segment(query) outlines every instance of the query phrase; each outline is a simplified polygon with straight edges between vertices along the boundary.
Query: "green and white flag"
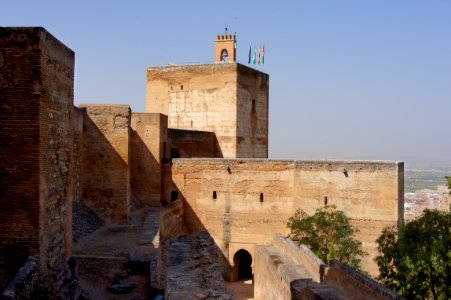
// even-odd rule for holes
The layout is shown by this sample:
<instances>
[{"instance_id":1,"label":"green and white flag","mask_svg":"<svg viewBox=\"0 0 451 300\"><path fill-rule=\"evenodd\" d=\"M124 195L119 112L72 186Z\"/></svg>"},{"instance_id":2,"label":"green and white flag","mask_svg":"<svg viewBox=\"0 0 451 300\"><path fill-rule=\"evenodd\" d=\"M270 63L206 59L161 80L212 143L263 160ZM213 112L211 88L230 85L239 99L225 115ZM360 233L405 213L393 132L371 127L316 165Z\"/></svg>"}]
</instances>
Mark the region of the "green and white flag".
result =
<instances>
[{"instance_id":1,"label":"green and white flag","mask_svg":"<svg viewBox=\"0 0 451 300\"><path fill-rule=\"evenodd\" d=\"M253 64L255 65L257 62L257 50L255 45L254 49Z\"/></svg>"}]
</instances>

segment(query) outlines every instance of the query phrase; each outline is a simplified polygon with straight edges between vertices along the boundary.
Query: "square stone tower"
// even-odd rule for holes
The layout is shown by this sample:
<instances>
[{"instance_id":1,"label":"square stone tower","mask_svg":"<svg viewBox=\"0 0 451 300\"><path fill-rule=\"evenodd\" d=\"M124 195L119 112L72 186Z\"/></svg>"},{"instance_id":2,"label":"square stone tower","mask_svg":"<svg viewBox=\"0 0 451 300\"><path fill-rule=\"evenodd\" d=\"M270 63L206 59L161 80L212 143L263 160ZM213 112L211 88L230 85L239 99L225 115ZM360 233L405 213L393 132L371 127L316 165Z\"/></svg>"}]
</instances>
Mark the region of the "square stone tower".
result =
<instances>
[{"instance_id":1,"label":"square stone tower","mask_svg":"<svg viewBox=\"0 0 451 300\"><path fill-rule=\"evenodd\" d=\"M268 158L268 117L269 95L269 75L235 62L218 61L212 64L186 65L170 65L163 67L151 67L147 69L146 112L161 113L168 116L168 128L215 132L219 151L218 157L231 158ZM218 39L216 49L228 49L230 55L230 49L222 46L223 40Z\"/></svg>"},{"instance_id":2,"label":"square stone tower","mask_svg":"<svg viewBox=\"0 0 451 300\"><path fill-rule=\"evenodd\" d=\"M0 28L0 208L0 284L1 288L11 278L29 255L39 256L42 271L52 269L65 262L71 253L72 233L71 229L72 215L71 195L72 183L70 176L71 151L73 147L71 121L73 102L74 52L63 44L41 27Z\"/></svg>"}]
</instances>

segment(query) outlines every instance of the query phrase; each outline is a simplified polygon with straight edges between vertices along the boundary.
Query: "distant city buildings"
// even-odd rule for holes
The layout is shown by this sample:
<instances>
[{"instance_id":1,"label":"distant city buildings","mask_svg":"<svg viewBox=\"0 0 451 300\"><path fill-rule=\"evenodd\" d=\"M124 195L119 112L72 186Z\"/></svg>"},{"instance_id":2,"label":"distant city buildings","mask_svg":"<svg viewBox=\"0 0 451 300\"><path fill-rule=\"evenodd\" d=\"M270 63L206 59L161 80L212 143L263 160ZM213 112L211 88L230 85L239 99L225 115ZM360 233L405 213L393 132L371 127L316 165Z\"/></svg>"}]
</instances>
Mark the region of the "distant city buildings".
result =
<instances>
[{"instance_id":1,"label":"distant city buildings","mask_svg":"<svg viewBox=\"0 0 451 300\"><path fill-rule=\"evenodd\" d=\"M425 208L436 209L444 211L449 211L450 200L451 196L447 187L445 186L438 186L436 190L428 189L423 189L412 192L405 193L404 214L405 220L410 220L420 216Z\"/></svg>"}]
</instances>

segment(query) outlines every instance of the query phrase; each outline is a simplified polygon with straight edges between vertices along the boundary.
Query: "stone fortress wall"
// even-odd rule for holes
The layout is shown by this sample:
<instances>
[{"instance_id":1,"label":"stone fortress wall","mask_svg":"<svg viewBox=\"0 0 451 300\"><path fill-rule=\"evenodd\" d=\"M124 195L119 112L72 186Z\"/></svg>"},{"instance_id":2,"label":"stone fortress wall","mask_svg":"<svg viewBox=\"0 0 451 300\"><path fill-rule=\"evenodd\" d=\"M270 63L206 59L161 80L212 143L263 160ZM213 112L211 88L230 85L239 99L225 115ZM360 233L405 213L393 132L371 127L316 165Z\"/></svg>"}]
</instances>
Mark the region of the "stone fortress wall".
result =
<instances>
[{"instance_id":1,"label":"stone fortress wall","mask_svg":"<svg viewBox=\"0 0 451 300\"><path fill-rule=\"evenodd\" d=\"M185 204L185 222L190 231L206 230L212 235L232 269L234 253L230 251L229 245L248 244L260 245L268 243L271 236L276 233L288 234L287 221L299 207L311 215L316 209L325 205L335 205L349 216L360 231L356 237L363 242L364 249L370 254L363 262L365 270L373 274L377 274L377 267L373 260L378 251L375 241L385 226L395 226L404 213L399 203L403 188L403 164L398 162L366 161L284 161L261 159L198 159L173 159L171 177L174 184L166 193L177 190Z\"/></svg>"},{"instance_id":2,"label":"stone fortress wall","mask_svg":"<svg viewBox=\"0 0 451 300\"><path fill-rule=\"evenodd\" d=\"M132 113L128 105L91 105L73 106L73 83L74 53L42 28L0 28L0 152L2 156L0 175L0 288L4 287L30 254L38 258L40 271L47 276L70 258L72 245L72 203L79 202L90 208L104 223L129 223L130 211L145 207L159 207L172 201L181 200L176 209L177 215L162 221L160 225L177 224L174 230L166 230L165 240L180 230L180 217L190 232L205 230L213 237L222 257L223 276L233 279L236 251L244 249L254 256L256 246L270 243L275 233L287 233L286 222L298 207L310 213L326 204L335 204L349 215L361 230L358 237L371 255L363 267L374 274L374 242L384 226L403 223L403 163L395 162L292 161L268 160L268 103L269 75L233 62L187 66L172 66L148 69L147 96L147 113Z\"/></svg>"},{"instance_id":3,"label":"stone fortress wall","mask_svg":"<svg viewBox=\"0 0 451 300\"><path fill-rule=\"evenodd\" d=\"M130 169L129 159L130 155L130 133L131 111L128 105L83 105L79 107L84 108L83 129L83 147L82 154L83 159L82 194L83 202L87 205L106 223L127 223L130 209Z\"/></svg>"},{"instance_id":4,"label":"stone fortress wall","mask_svg":"<svg viewBox=\"0 0 451 300\"><path fill-rule=\"evenodd\" d=\"M255 157L264 158L268 156L268 121L269 75L236 63L194 65L174 66L148 68L147 77L146 112L161 113L168 116L168 127L178 129L211 132L215 133L219 150L217 157L233 158L238 157Z\"/></svg>"},{"instance_id":5,"label":"stone fortress wall","mask_svg":"<svg viewBox=\"0 0 451 300\"><path fill-rule=\"evenodd\" d=\"M73 149L73 128L70 120L73 112L74 53L42 28L0 28L0 204L0 286L4 284L24 262L29 254L38 254L41 258L40 269L44 272L57 267L68 259L71 254L72 237L71 226L73 190L77 184L71 174L71 157Z\"/></svg>"}]
</instances>

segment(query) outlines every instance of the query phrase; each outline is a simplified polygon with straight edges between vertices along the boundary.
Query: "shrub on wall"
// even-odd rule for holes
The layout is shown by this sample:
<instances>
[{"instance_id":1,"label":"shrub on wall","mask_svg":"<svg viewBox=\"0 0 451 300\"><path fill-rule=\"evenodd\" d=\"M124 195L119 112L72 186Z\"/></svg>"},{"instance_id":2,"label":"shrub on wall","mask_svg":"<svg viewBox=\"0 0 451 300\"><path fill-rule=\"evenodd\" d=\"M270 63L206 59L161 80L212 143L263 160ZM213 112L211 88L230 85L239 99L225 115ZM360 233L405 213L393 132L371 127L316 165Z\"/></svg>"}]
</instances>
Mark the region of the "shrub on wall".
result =
<instances>
[{"instance_id":1,"label":"shrub on wall","mask_svg":"<svg viewBox=\"0 0 451 300\"><path fill-rule=\"evenodd\" d=\"M327 264L333 259L338 260L356 269L360 270L361 257L366 254L362 249L362 243L353 238L354 234L359 231L350 224L350 219L345 215L343 211L337 210L335 206L327 206L317 209L314 215L310 216L305 212L299 209L296 211L294 216L289 218L287 225L290 229L292 238L302 244L309 246L314 253Z\"/></svg>"}]
</instances>

